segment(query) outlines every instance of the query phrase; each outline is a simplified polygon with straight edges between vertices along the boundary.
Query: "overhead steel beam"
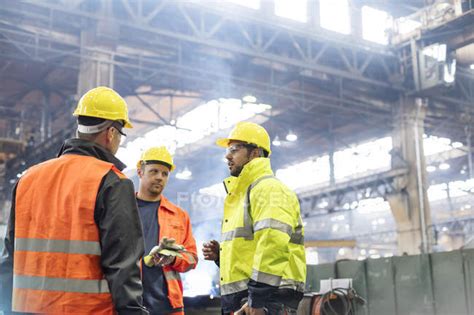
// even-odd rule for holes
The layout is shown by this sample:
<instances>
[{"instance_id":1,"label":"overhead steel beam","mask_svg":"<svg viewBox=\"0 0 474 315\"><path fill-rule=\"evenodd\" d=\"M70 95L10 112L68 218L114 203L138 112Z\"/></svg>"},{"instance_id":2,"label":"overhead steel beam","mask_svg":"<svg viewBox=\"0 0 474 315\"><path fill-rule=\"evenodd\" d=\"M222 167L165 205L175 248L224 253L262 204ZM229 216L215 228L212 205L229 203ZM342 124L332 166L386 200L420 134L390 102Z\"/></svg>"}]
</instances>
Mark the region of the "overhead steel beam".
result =
<instances>
[{"instance_id":1,"label":"overhead steel beam","mask_svg":"<svg viewBox=\"0 0 474 315\"><path fill-rule=\"evenodd\" d=\"M130 29L134 34L138 34L136 39L143 37L145 43L149 39L150 35L163 36L175 42L196 44L205 47L211 47L224 51L255 58L259 58L303 69L308 69L334 76L392 89L399 89L396 84L386 82L380 77L375 79L356 65L358 58L365 59L366 55L371 54L383 57L372 63L377 63L380 69L385 68L380 61L390 58L392 65L390 71L398 71L396 58L392 53L381 46L359 45L344 38L340 40L320 35L304 27L298 28L290 27L279 22L261 18L228 12L223 18L223 10L195 2L177 2L164 3L157 2L157 6L172 8L176 14L182 16L168 16L169 12L158 10L155 19L150 21L149 24L132 22L122 17L107 17L107 21L119 24L123 29ZM28 5L49 10L50 14L45 11L45 19L49 16L58 19L65 14L83 18L95 23L105 18L101 15L81 9L71 9L65 6L57 5L49 1L27 1ZM203 17L197 16L200 12L204 12L209 20L210 16L218 21L207 30L206 23L200 22L204 30L197 30L194 24L196 20ZM343 61L338 65L333 64L316 59L328 49L323 46L329 44L331 57L335 55ZM29 14L25 11L11 6L7 10L20 16ZM341 55L341 47L357 58L347 59ZM241 40L236 43L236 38L247 38L247 44ZM262 40L262 34L270 36L268 40ZM178 21L182 25L178 29L174 26ZM130 10L124 9L124 12L130 15ZM228 32L228 36L222 36L222 32ZM318 51L317 55L313 56L313 51ZM167 23L171 18L174 22Z\"/></svg>"},{"instance_id":2,"label":"overhead steel beam","mask_svg":"<svg viewBox=\"0 0 474 315\"><path fill-rule=\"evenodd\" d=\"M384 198L388 194L399 192L399 188L396 180L408 174L409 170L406 168L400 168L369 175L363 176L356 178L352 178L345 181L316 188L297 191L297 194L300 200L303 214L306 217L325 214L336 211L350 210L348 209L343 209L343 204L370 198L380 197ZM322 207L317 205L324 200L326 206Z\"/></svg>"},{"instance_id":3,"label":"overhead steel beam","mask_svg":"<svg viewBox=\"0 0 474 315\"><path fill-rule=\"evenodd\" d=\"M376 108L372 105L361 101L356 101L345 98L338 98L333 96L329 93L320 92L316 93L299 89L286 87L268 83L217 72L205 67L193 67L193 65L178 64L174 62L163 61L152 58L142 58L141 63L137 63L136 56L129 56L119 53L115 53L115 56L124 59L120 61L116 58L101 62L111 63L123 70L132 78L146 77L151 78L148 74L174 77L187 81L208 82L211 86L215 86L215 82L221 82L221 87L231 81L234 85L246 87L242 89L250 90L257 94L269 94L275 97L285 99L291 99L303 106L314 106L325 107L329 109L341 110L350 113L359 112L370 116L389 117L390 113L389 108L384 109ZM89 54L81 55L75 48L68 52L64 52L64 54L77 59L76 62L71 62L65 66L78 68L78 62L80 57L92 60L99 61L100 60ZM39 61L43 61L41 56L47 56L54 52L60 51L51 47L36 47L32 44L24 43L18 43L37 51L38 51ZM96 51L93 49L83 48L83 51ZM229 86L228 90L234 90L233 86ZM62 65L65 61L60 61Z\"/></svg>"}]
</instances>

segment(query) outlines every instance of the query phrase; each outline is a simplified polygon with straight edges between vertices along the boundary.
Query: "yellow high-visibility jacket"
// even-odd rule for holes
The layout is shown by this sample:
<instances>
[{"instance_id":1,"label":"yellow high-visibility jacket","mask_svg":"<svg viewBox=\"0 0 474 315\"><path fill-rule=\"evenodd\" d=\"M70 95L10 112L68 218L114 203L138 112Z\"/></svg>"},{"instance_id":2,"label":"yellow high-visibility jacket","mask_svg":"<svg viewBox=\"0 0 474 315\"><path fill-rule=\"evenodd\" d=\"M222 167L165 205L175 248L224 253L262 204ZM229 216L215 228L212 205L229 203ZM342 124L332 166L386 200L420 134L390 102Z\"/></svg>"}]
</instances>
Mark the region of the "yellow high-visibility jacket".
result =
<instances>
[{"instance_id":1,"label":"yellow high-visibility jacket","mask_svg":"<svg viewBox=\"0 0 474 315\"><path fill-rule=\"evenodd\" d=\"M221 292L224 310L231 311L238 307L232 297L236 295L241 296L249 290L248 282L261 284L302 293L304 289L306 274L306 265L304 245L304 233L298 200L296 194L273 176L269 158L256 158L246 164L238 177L227 178L224 182L227 192L224 208L224 214L221 231L220 260Z\"/></svg>"}]
</instances>

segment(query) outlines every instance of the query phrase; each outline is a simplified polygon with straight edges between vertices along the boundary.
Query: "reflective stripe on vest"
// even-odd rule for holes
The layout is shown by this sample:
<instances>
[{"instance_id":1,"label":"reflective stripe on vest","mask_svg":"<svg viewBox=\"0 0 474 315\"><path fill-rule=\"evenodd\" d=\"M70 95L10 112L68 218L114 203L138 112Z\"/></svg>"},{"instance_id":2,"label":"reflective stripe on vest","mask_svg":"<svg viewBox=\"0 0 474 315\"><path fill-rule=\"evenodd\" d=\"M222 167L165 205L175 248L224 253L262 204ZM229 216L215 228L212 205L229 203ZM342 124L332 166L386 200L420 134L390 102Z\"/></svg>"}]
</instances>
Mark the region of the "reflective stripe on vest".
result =
<instances>
[{"instance_id":1,"label":"reflective stripe on vest","mask_svg":"<svg viewBox=\"0 0 474 315\"><path fill-rule=\"evenodd\" d=\"M288 224L275 219L270 218L261 220L252 225L252 219L250 215L251 206L250 203L250 195L251 191L257 184L263 180L276 177L272 175L268 175L260 178L255 181L248 187L244 204L244 217L243 221L245 226L236 228L235 229L221 234L221 242L230 241L236 238L243 238L246 240L253 240L254 236L254 232L269 228L278 230L291 236L289 242L298 245L304 245L304 238L302 231L303 226L301 217L299 216L297 225L294 232L292 232L292 227Z\"/></svg>"},{"instance_id":2,"label":"reflective stripe on vest","mask_svg":"<svg viewBox=\"0 0 474 315\"><path fill-rule=\"evenodd\" d=\"M18 275L14 275L13 282L13 287L17 289L29 289L36 290L57 291L87 293L109 293L108 283L105 279L99 280L87 280L64 278L57 278L34 276ZM101 255L100 243L93 241L61 240L43 239L15 238L15 251L46 252L72 254Z\"/></svg>"},{"instance_id":3,"label":"reflective stripe on vest","mask_svg":"<svg viewBox=\"0 0 474 315\"><path fill-rule=\"evenodd\" d=\"M187 252L182 252L181 254L186 257L189 261L189 266L182 272L186 272L194 268L196 264L197 263L195 258L191 253Z\"/></svg>"},{"instance_id":4,"label":"reflective stripe on vest","mask_svg":"<svg viewBox=\"0 0 474 315\"><path fill-rule=\"evenodd\" d=\"M281 282L282 277L280 276L275 275L267 273L253 269L252 272L251 279L256 281L257 282L264 283L273 286L279 286Z\"/></svg>"},{"instance_id":5,"label":"reflective stripe on vest","mask_svg":"<svg viewBox=\"0 0 474 315\"><path fill-rule=\"evenodd\" d=\"M305 283L290 279L281 279L281 277L276 276L269 274L267 274L253 270L252 275L252 279L255 280L257 279L253 277L258 277L258 281L270 284L270 285L279 286L279 289L291 289L300 292L304 292ZM221 285L221 295L234 294L248 289L248 280L243 280ZM277 277L280 281L278 284L276 281Z\"/></svg>"},{"instance_id":6,"label":"reflective stripe on vest","mask_svg":"<svg viewBox=\"0 0 474 315\"><path fill-rule=\"evenodd\" d=\"M94 293L98 294L103 293L109 293L109 289L107 281L105 279L99 280L84 280L65 278L55 278L34 276L14 275L13 280L13 288L18 289L29 289L34 290L55 291L69 292L86 293Z\"/></svg>"},{"instance_id":7,"label":"reflective stripe on vest","mask_svg":"<svg viewBox=\"0 0 474 315\"><path fill-rule=\"evenodd\" d=\"M291 279L282 279L279 288L282 289L291 289L300 292L304 292L305 287L305 283Z\"/></svg>"},{"instance_id":8,"label":"reflective stripe on vest","mask_svg":"<svg viewBox=\"0 0 474 315\"><path fill-rule=\"evenodd\" d=\"M14 242L15 251L49 252L71 254L78 254L101 255L101 250L100 243L95 241L60 240L47 239L29 238L15 238L15 244Z\"/></svg>"},{"instance_id":9,"label":"reflective stripe on vest","mask_svg":"<svg viewBox=\"0 0 474 315\"><path fill-rule=\"evenodd\" d=\"M181 281L181 278L179 272L172 270L167 271L163 270L164 275L166 280L176 280Z\"/></svg>"},{"instance_id":10,"label":"reflective stripe on vest","mask_svg":"<svg viewBox=\"0 0 474 315\"><path fill-rule=\"evenodd\" d=\"M281 279L283 277L270 274L253 269L252 272L251 279L255 281L267 284L273 286L277 286L281 289L292 289L300 292L304 292L305 285L304 283L291 279Z\"/></svg>"},{"instance_id":11,"label":"reflective stripe on vest","mask_svg":"<svg viewBox=\"0 0 474 315\"><path fill-rule=\"evenodd\" d=\"M220 289L221 291L221 295L225 295L232 294L243 291L248 289L248 279L244 279L246 280L242 280L230 283L224 284L222 284Z\"/></svg>"}]
</instances>

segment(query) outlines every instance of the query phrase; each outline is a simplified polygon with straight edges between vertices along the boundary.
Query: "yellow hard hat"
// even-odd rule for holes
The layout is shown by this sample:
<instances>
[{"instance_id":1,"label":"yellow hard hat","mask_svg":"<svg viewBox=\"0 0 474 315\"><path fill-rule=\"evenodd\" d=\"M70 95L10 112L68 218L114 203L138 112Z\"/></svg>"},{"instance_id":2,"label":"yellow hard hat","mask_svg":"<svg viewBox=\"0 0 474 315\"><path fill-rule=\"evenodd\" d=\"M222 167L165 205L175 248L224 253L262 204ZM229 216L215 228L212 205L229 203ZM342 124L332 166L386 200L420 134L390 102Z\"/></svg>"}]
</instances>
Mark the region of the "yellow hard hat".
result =
<instances>
[{"instance_id":1,"label":"yellow hard hat","mask_svg":"<svg viewBox=\"0 0 474 315\"><path fill-rule=\"evenodd\" d=\"M113 121L123 120L125 128L133 128L133 127L129 120L127 104L121 96L111 88L101 86L90 90L83 95L79 101L77 106L72 116L84 116L100 118Z\"/></svg>"},{"instance_id":2,"label":"yellow hard hat","mask_svg":"<svg viewBox=\"0 0 474 315\"><path fill-rule=\"evenodd\" d=\"M173 171L175 168L172 157L168 150L163 146L159 147L153 147L143 152L140 159L137 164L137 168L141 168L142 162L151 161L159 161L167 164L170 166L170 170Z\"/></svg>"},{"instance_id":3,"label":"yellow hard hat","mask_svg":"<svg viewBox=\"0 0 474 315\"><path fill-rule=\"evenodd\" d=\"M238 122L227 138L221 138L216 141L216 145L227 148L229 144L229 141L234 140L242 141L251 144L253 144L267 151L269 156L271 154L270 143L270 138L266 130L261 126L257 124L250 122Z\"/></svg>"}]
</instances>

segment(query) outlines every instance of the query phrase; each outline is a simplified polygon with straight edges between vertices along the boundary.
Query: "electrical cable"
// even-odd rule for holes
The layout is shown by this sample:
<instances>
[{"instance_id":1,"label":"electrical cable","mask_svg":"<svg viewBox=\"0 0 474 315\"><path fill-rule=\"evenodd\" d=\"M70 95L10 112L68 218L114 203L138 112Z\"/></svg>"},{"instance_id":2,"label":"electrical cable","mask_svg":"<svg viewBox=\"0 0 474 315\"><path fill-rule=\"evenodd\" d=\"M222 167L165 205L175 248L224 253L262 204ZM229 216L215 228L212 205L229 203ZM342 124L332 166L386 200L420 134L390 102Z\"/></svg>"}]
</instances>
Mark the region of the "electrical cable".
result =
<instances>
[{"instance_id":1,"label":"electrical cable","mask_svg":"<svg viewBox=\"0 0 474 315\"><path fill-rule=\"evenodd\" d=\"M366 302L363 298L359 296L353 288L349 289L345 288L335 288L322 295L315 301L313 305L311 314L330 315L348 315L355 314L355 308L354 301L362 305L366 303Z\"/></svg>"}]
</instances>

